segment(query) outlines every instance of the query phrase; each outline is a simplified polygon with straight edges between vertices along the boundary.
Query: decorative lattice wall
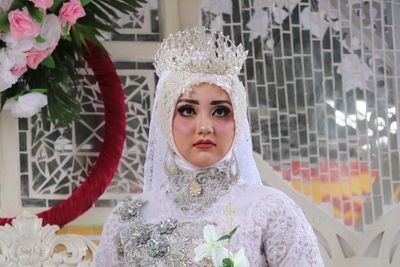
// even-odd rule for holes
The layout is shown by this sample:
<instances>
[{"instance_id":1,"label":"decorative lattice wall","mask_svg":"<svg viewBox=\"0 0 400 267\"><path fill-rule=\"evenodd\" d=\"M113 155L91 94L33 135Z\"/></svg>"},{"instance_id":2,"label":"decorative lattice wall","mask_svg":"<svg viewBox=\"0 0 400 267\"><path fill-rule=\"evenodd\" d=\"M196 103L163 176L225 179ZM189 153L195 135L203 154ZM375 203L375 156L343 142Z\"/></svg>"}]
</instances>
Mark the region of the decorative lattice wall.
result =
<instances>
[{"instance_id":1,"label":"decorative lattice wall","mask_svg":"<svg viewBox=\"0 0 400 267\"><path fill-rule=\"evenodd\" d=\"M89 171L95 163L101 148L104 126L102 97L93 75L86 74L81 77L79 94L78 98L82 104L81 120L74 122L71 128L67 129L54 128L49 124L44 124L38 115L30 119L20 119L19 124L22 202L24 207L49 207L68 197L88 175ZM96 202L96 206L114 206L117 200L123 198L132 193L140 192L143 184L142 180L149 127L150 110L154 93L155 83L155 76L152 63L144 62L115 62L124 89L127 118L127 134L123 153L117 173L104 196Z\"/></svg>"},{"instance_id":2,"label":"decorative lattice wall","mask_svg":"<svg viewBox=\"0 0 400 267\"><path fill-rule=\"evenodd\" d=\"M254 149L282 175L282 179L322 209L348 226L358 231L363 231L367 225L372 224L396 205L400 199L399 149L397 124L400 72L400 18L394 14L400 14L400 3L396 1L335 1L323 0L317 1L231 0L211 1L210 7L202 9L202 19L204 25L219 29L234 39L236 43L243 43L249 54L241 77L248 89L249 111Z\"/></svg>"}]
</instances>

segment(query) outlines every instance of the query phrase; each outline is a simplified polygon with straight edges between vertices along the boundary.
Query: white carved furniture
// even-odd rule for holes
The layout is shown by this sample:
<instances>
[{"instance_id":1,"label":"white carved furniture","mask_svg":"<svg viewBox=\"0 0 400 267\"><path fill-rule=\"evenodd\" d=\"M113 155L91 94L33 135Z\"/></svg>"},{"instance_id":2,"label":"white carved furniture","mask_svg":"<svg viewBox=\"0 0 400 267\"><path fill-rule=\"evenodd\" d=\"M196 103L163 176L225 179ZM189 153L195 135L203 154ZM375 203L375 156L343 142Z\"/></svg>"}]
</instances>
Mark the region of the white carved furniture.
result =
<instances>
[{"instance_id":1,"label":"white carved furniture","mask_svg":"<svg viewBox=\"0 0 400 267\"><path fill-rule=\"evenodd\" d=\"M25 267L54 267L58 266L62 267L73 266L84 267L95 266L95 259L97 247L94 243L85 237L73 234L69 234L57 235L56 233L60 228L55 225L50 225L42 226L42 219L31 213L25 212L12 221L12 225L5 225L0 227L0 266Z\"/></svg>"}]
</instances>

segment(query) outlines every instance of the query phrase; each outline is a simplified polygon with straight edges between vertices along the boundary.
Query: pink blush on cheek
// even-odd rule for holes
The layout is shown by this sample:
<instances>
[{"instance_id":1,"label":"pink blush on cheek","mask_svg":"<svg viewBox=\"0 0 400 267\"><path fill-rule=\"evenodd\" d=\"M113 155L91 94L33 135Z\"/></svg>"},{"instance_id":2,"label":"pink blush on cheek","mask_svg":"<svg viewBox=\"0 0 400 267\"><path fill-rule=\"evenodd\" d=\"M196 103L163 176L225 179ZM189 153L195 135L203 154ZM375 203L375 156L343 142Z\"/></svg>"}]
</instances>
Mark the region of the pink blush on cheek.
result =
<instances>
[{"instance_id":1,"label":"pink blush on cheek","mask_svg":"<svg viewBox=\"0 0 400 267\"><path fill-rule=\"evenodd\" d=\"M192 134L194 131L194 123L180 116L176 116L173 121L173 126L172 124L174 136L175 135L183 135Z\"/></svg>"},{"instance_id":2,"label":"pink blush on cheek","mask_svg":"<svg viewBox=\"0 0 400 267\"><path fill-rule=\"evenodd\" d=\"M235 124L233 120L228 120L230 121L220 122L214 123L213 127L217 135L222 135L227 136L225 135L232 136L233 136L235 131Z\"/></svg>"}]
</instances>

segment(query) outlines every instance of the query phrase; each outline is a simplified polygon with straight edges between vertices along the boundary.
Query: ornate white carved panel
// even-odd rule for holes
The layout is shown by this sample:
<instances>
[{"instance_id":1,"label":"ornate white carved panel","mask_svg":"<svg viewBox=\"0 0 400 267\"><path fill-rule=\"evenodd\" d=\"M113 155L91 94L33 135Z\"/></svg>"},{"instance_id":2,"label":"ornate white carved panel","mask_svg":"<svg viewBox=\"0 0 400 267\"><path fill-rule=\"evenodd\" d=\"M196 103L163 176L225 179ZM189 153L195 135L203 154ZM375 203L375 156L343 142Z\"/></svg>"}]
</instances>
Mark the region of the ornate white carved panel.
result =
<instances>
[{"instance_id":1,"label":"ornate white carved panel","mask_svg":"<svg viewBox=\"0 0 400 267\"><path fill-rule=\"evenodd\" d=\"M95 266L95 259L97 250L97 246L85 237L77 235L56 235L56 231L60 228L54 225L47 225L42 227L42 220L30 213L26 212L14 219L11 225L5 225L0 227L0 266L19 267L66 266L71 266L84 267Z\"/></svg>"}]
</instances>

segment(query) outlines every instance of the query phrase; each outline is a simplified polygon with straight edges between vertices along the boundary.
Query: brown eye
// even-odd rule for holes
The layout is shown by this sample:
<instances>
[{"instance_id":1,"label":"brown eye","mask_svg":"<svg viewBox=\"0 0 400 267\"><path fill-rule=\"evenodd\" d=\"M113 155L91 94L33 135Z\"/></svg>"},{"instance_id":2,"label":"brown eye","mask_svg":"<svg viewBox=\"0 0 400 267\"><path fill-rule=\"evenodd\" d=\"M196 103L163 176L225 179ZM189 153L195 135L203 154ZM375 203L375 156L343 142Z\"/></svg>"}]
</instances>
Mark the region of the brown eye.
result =
<instances>
[{"instance_id":1,"label":"brown eye","mask_svg":"<svg viewBox=\"0 0 400 267\"><path fill-rule=\"evenodd\" d=\"M220 118L228 116L231 111L230 110L230 109L224 106L220 106L222 107L218 107L214 109L212 115L218 117L222 117Z\"/></svg>"},{"instance_id":2,"label":"brown eye","mask_svg":"<svg viewBox=\"0 0 400 267\"><path fill-rule=\"evenodd\" d=\"M195 115L196 115L196 113L193 107L189 105L184 105L186 106L182 106L178 108L178 112L179 112L181 116L186 117L191 117Z\"/></svg>"}]
</instances>

